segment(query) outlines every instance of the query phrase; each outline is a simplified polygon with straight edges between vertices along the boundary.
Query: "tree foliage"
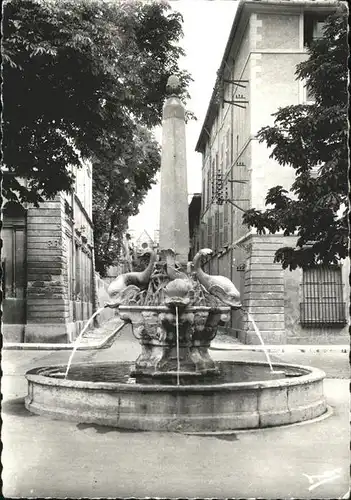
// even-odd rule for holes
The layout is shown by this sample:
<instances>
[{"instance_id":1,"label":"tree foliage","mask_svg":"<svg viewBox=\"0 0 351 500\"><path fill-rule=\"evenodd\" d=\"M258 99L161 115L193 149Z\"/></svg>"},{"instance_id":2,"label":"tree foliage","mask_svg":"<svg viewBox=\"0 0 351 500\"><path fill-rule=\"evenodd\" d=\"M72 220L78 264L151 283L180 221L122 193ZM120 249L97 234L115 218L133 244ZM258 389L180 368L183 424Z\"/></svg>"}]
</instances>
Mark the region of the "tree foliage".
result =
<instances>
[{"instance_id":1,"label":"tree foliage","mask_svg":"<svg viewBox=\"0 0 351 500\"><path fill-rule=\"evenodd\" d=\"M284 235L297 235L296 247L283 247L276 252L275 261L281 263L283 268L293 269L321 264L334 264L347 257L348 247L348 148L347 144L348 132L347 109L348 105L347 82L347 61L348 55L347 32L347 10L344 4L340 3L335 13L328 17L324 25L324 37L314 41L308 49L309 58L297 66L296 74L298 79L305 81L307 89L313 95L314 103L294 105L279 109L275 114L274 125L262 128L258 134L259 142L265 141L272 150L271 155L279 164L292 166L295 171L295 179L289 193L280 186L276 186L269 190L266 199L267 210L263 211L252 209L246 212L243 217L245 223L257 229L259 233L283 231Z\"/></svg>"},{"instance_id":2,"label":"tree foliage","mask_svg":"<svg viewBox=\"0 0 351 500\"><path fill-rule=\"evenodd\" d=\"M127 226L129 217L138 213L138 208L148 190L154 181L154 175L158 169L160 160L159 145L153 140L150 132L140 125L136 130L132 141L125 142L119 158L110 158L92 167L95 174L93 178L93 209L96 269L103 275L106 271L107 267L117 261L120 253L122 235Z\"/></svg>"},{"instance_id":3,"label":"tree foliage","mask_svg":"<svg viewBox=\"0 0 351 500\"><path fill-rule=\"evenodd\" d=\"M96 234L96 254L99 269L103 272L112 257L104 254L110 251L111 238L105 234L117 236L125 225L128 216L136 213L138 206L146 192L159 165L159 154L156 142L147 130L160 124L167 80L170 74L179 75L183 90L182 97L187 98L186 88L191 76L179 68L178 61L183 52L178 43L182 35L182 17L162 1L48 0L8 0L3 9L3 153L5 171L3 189L6 199L37 203L72 187L73 177L70 166L80 166L81 158L93 160L94 204L94 223Z\"/></svg>"}]
</instances>

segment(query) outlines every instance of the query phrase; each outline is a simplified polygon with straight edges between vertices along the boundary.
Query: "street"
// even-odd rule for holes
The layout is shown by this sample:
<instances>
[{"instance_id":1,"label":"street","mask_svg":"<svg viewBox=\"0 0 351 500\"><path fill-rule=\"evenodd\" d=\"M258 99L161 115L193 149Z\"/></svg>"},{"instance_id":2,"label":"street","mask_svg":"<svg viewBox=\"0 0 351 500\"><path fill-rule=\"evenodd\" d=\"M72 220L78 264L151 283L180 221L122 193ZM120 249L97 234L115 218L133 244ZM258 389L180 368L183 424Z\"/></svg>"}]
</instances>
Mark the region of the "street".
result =
<instances>
[{"instance_id":1,"label":"street","mask_svg":"<svg viewBox=\"0 0 351 500\"><path fill-rule=\"evenodd\" d=\"M170 498L174 497L299 498L340 498L349 489L349 420L348 355L344 353L295 354L272 356L273 361L295 362L316 366L326 370L325 394L333 415L315 422L256 431L236 432L231 434L207 436L148 432L128 432L113 428L55 420L31 414L24 408L23 399L26 393L26 382L23 375L29 367L67 362L70 353L66 351L3 351L3 426L2 433L3 493L5 497L52 497L56 498L154 496ZM75 361L92 360L100 361L134 359L139 347L127 329L109 350L78 352ZM211 351L215 359L265 359L262 352Z\"/></svg>"}]
</instances>

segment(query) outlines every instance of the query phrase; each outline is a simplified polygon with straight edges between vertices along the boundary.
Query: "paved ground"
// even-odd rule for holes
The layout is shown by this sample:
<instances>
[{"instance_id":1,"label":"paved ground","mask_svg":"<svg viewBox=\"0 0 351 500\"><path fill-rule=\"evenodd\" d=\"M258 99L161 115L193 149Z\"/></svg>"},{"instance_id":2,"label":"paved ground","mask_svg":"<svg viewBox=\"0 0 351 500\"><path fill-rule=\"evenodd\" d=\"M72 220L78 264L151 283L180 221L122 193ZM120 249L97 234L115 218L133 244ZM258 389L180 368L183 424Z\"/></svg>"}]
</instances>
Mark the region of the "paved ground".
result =
<instances>
[{"instance_id":1,"label":"paved ground","mask_svg":"<svg viewBox=\"0 0 351 500\"><path fill-rule=\"evenodd\" d=\"M349 370L348 355L344 353L290 354L271 355L273 361L295 362L319 367L326 371L325 392L329 404L333 409L333 415L321 421L296 426L241 433L220 437L190 436L173 433L135 432L122 432L112 428L58 421L34 415L25 410L23 401L26 391L25 371L32 367L67 362L70 353L66 351L3 351L3 373L2 388L3 396L2 463L3 495L8 498L20 497L87 498L102 497L196 497L239 498L260 497L272 499L283 498L341 498L349 489L349 390L348 386ZM138 344L131 340L127 329L109 350L76 352L74 361L134 360L139 350ZM211 351L215 359L265 359L262 352Z\"/></svg>"}]
</instances>

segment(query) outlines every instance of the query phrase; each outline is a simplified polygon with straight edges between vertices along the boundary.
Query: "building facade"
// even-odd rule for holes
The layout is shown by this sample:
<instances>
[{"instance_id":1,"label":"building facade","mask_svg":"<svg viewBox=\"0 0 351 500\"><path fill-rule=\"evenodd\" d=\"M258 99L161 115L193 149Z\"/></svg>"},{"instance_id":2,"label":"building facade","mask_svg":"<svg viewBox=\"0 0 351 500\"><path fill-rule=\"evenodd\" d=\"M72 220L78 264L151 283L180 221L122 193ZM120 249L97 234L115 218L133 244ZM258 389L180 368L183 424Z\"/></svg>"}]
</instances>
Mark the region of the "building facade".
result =
<instances>
[{"instance_id":1,"label":"building facade","mask_svg":"<svg viewBox=\"0 0 351 500\"><path fill-rule=\"evenodd\" d=\"M264 209L266 193L271 186L280 185L289 190L294 179L294 170L287 166L282 167L272 158L266 144L257 142L256 135L261 127L274 124L272 114L280 107L307 102L310 98L302 82L295 78L296 65L307 58L306 48L313 38L320 35L323 21L335 8L337 2L326 0L321 1L279 0L242 0L239 4L218 74L216 83L196 148L202 155L202 198L200 232L201 246L212 248L215 255L205 264L208 272L229 277L240 290L244 307L250 311L267 343L283 343L299 339L308 343L313 339L319 341L341 340L346 331L345 320L345 305L348 262L337 267L312 271L284 271L279 264L273 264L274 252L283 245L294 245L294 237L287 238L280 234L260 236L242 224L242 213L249 208ZM236 311L232 319L232 328L244 343L258 343L257 337L247 315ZM220 192L231 201L224 202L213 196Z\"/></svg>"},{"instance_id":2,"label":"building facade","mask_svg":"<svg viewBox=\"0 0 351 500\"><path fill-rule=\"evenodd\" d=\"M4 297L3 306L3 330L5 342L65 342L74 340L97 304L96 288L93 258L92 191L92 169L90 163L83 163L81 167L74 172L76 176L75 187L70 194L59 193L53 200L40 203L38 208L28 205L23 208L6 203L3 209L3 228L2 233L3 243L2 260Z\"/></svg>"}]
</instances>

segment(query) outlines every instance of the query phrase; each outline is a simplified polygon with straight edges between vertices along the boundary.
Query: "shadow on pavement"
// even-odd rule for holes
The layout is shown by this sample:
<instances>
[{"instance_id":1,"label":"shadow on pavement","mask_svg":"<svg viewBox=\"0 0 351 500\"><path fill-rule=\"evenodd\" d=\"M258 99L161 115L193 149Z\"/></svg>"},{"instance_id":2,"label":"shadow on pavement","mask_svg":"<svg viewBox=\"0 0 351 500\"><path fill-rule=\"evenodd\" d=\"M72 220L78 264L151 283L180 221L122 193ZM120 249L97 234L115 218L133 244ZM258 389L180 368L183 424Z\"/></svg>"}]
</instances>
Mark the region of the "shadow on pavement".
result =
<instances>
[{"instance_id":1,"label":"shadow on pavement","mask_svg":"<svg viewBox=\"0 0 351 500\"><path fill-rule=\"evenodd\" d=\"M24 417L31 417L38 416L26 410L24 403L24 397L20 397L20 398L11 399L6 401L2 403L1 407L2 409L2 413L9 415L19 416Z\"/></svg>"},{"instance_id":2,"label":"shadow on pavement","mask_svg":"<svg viewBox=\"0 0 351 500\"><path fill-rule=\"evenodd\" d=\"M110 432L123 433L130 433L134 434L142 432L146 432L142 430L124 429L111 426L105 426L96 424L88 423L78 423L76 426L78 430L83 430L88 429L90 428L95 429L97 434L105 434Z\"/></svg>"}]
</instances>

